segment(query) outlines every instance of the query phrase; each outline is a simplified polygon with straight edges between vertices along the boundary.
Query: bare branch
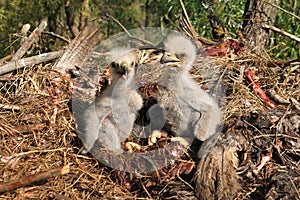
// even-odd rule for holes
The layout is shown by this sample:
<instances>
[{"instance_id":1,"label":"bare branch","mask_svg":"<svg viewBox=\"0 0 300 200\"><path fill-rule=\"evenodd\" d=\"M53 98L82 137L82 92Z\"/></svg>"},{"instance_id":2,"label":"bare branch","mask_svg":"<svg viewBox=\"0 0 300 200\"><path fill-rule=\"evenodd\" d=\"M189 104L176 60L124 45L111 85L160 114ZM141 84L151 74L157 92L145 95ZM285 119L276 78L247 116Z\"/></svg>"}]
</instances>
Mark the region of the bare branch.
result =
<instances>
[{"instance_id":1,"label":"bare branch","mask_svg":"<svg viewBox=\"0 0 300 200\"><path fill-rule=\"evenodd\" d=\"M53 36L65 42L70 43L70 40L69 39L62 36L54 33L52 32L47 31L43 31L42 34L46 34L52 36Z\"/></svg>"},{"instance_id":2,"label":"bare branch","mask_svg":"<svg viewBox=\"0 0 300 200\"><path fill-rule=\"evenodd\" d=\"M264 27L262 28L270 29L281 34L286 36L298 42L300 42L300 38L299 38L296 36L289 33L274 26L269 25L265 24L261 25Z\"/></svg>"},{"instance_id":3,"label":"bare branch","mask_svg":"<svg viewBox=\"0 0 300 200\"><path fill-rule=\"evenodd\" d=\"M31 33L27 39L18 50L15 54L12 59L12 61L16 61L22 58L26 52L31 46L35 40L36 38L40 36L42 31L47 27L47 23L46 20L42 20L42 21L38 27Z\"/></svg>"},{"instance_id":4,"label":"bare branch","mask_svg":"<svg viewBox=\"0 0 300 200\"><path fill-rule=\"evenodd\" d=\"M193 26L190 21L186 10L184 5L182 1L183 0L180 0L181 10L182 8L182 14L179 21L181 26L181 27L186 34L194 40L199 47L203 46L202 45L202 43L211 45L216 43L212 41L203 37L202 37L198 34Z\"/></svg>"},{"instance_id":5,"label":"bare branch","mask_svg":"<svg viewBox=\"0 0 300 200\"><path fill-rule=\"evenodd\" d=\"M54 52L46 53L35 56L29 57L16 61L11 61L1 66L0 67L0 75L13 71L19 69L23 68L26 66L37 64L45 62L48 62L57 58L64 52L62 51L56 51Z\"/></svg>"},{"instance_id":6,"label":"bare branch","mask_svg":"<svg viewBox=\"0 0 300 200\"><path fill-rule=\"evenodd\" d=\"M69 173L70 169L69 165L65 165L67 166L59 167L35 174L27 176L18 180L8 182L0 184L0 193L2 193L17 189L18 188L23 187L34 184L38 182L43 181Z\"/></svg>"},{"instance_id":7,"label":"bare branch","mask_svg":"<svg viewBox=\"0 0 300 200\"><path fill-rule=\"evenodd\" d=\"M300 20L300 17L291 12L288 11L282 8L281 7L269 2L270 1L263 1L266 3L274 7L279 9L280 10L285 12L286 13L287 13L296 18L299 20Z\"/></svg>"}]
</instances>

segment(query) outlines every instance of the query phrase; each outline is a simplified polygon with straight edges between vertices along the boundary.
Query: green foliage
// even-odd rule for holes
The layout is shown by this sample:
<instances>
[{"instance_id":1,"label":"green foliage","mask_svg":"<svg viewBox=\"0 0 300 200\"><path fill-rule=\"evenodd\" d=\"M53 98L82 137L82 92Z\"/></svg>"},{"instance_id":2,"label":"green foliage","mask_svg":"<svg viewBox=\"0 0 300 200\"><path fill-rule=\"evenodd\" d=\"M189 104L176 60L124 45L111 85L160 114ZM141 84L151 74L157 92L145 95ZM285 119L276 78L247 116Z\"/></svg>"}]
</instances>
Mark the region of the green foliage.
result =
<instances>
[{"instance_id":1,"label":"green foliage","mask_svg":"<svg viewBox=\"0 0 300 200\"><path fill-rule=\"evenodd\" d=\"M299 20L300 12L300 6L299 2L292 0L289 0L285 1L280 1L280 7L298 16L298 19L295 17L282 10L277 9L277 14L275 26L283 30L300 38L300 18ZM300 49L299 43L279 33L272 33L270 47L270 52L273 57L279 58L281 59L296 58L299 52L299 47Z\"/></svg>"},{"instance_id":2,"label":"green foliage","mask_svg":"<svg viewBox=\"0 0 300 200\"><path fill-rule=\"evenodd\" d=\"M23 25L27 23L31 25L30 32L37 26L42 19L48 19L48 30L52 31L67 38L73 38L71 29L67 22L66 9L69 8L74 18L72 22L75 26L80 27L80 17L82 12L92 20L97 22L101 28L103 39L122 30L122 28L110 19L106 17L106 13L108 13L117 19L128 29L152 26L157 27L157 26L175 29L179 28L178 18L181 11L179 0L121 0L89 0L89 9L82 7L83 0L34 0L30 1L22 0L10 0L0 4L0 58L15 51L19 48L21 39L18 35ZM235 38L239 28L241 26L244 7L246 0L231 1L229 0L207 0L205 4L210 4L214 11L214 14L222 20L231 37ZM212 38L211 33L211 28L207 17L208 13L202 4L202 0L183 1L192 24L196 29L199 34L207 38ZM284 59L293 58L297 57L297 42L282 35L271 31L272 35L269 50L272 57ZM283 11L278 10L278 13L275 26L299 37L300 37L300 25L299 20ZM41 51L51 51L61 47L64 43L58 39L50 36L43 35L40 41L45 47L37 50ZM299 17L300 7L295 0L288 0L280 2L280 7L292 12Z\"/></svg>"}]
</instances>

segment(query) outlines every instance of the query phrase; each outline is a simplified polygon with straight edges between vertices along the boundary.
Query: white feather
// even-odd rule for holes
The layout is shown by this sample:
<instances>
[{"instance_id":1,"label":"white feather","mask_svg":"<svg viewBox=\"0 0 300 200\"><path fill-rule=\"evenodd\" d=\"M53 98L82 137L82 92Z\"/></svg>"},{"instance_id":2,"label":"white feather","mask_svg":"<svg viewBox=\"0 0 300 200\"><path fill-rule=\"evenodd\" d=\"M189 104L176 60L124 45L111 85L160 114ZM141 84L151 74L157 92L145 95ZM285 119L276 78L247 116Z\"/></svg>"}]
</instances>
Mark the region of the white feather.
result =
<instances>
[{"instance_id":1,"label":"white feather","mask_svg":"<svg viewBox=\"0 0 300 200\"><path fill-rule=\"evenodd\" d=\"M185 70L189 71L195 61L196 55L196 47L191 40L187 37L183 35L175 34L173 34L168 37L164 43L165 47L166 50L179 55L184 53L185 57L183 58L183 62L182 67L185 67Z\"/></svg>"}]
</instances>

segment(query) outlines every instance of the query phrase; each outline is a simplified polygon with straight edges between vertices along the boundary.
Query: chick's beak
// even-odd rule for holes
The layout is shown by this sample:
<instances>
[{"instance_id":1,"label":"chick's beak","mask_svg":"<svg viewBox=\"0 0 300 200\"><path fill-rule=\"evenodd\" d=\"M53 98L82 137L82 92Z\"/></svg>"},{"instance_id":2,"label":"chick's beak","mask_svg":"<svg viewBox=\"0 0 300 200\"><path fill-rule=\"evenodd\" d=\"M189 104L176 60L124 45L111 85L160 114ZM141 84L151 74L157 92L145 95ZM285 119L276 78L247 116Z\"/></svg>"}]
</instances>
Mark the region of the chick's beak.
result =
<instances>
[{"instance_id":1,"label":"chick's beak","mask_svg":"<svg viewBox=\"0 0 300 200\"><path fill-rule=\"evenodd\" d=\"M177 57L175 53L167 52L165 52L162 57L160 61L160 62L164 64L168 64L170 66L177 66L177 65L182 63L182 60Z\"/></svg>"}]
</instances>

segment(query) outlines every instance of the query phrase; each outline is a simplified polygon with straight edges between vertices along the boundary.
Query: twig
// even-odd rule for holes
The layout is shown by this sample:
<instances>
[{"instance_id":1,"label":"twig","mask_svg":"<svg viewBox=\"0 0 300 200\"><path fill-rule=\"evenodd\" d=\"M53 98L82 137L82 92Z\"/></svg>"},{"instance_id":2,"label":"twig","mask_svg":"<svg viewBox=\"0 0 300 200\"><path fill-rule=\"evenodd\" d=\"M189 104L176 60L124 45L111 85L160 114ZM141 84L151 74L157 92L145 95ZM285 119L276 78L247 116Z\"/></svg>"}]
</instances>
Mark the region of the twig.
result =
<instances>
[{"instance_id":1,"label":"twig","mask_svg":"<svg viewBox=\"0 0 300 200\"><path fill-rule=\"evenodd\" d=\"M182 0L180 0L180 5L182 9L182 13L183 13L181 18L180 19L180 23L184 32L190 37L193 38L196 43L199 47L202 46L202 43L212 45L210 44L215 44L215 42L200 36L195 30L195 29L191 23L189 19L188 15Z\"/></svg>"},{"instance_id":2,"label":"twig","mask_svg":"<svg viewBox=\"0 0 300 200\"><path fill-rule=\"evenodd\" d=\"M1 64L8 61L9 60L13 57L13 54L9 54L11 55L8 55L0 59L0 62Z\"/></svg>"},{"instance_id":3,"label":"twig","mask_svg":"<svg viewBox=\"0 0 300 200\"><path fill-rule=\"evenodd\" d=\"M31 46L37 37L40 36L41 32L47 27L47 23L46 20L42 20L42 21L38 27L31 33L27 39L18 50L15 54L12 59L12 61L16 61L22 58L23 56L26 52Z\"/></svg>"},{"instance_id":4,"label":"twig","mask_svg":"<svg viewBox=\"0 0 300 200\"><path fill-rule=\"evenodd\" d=\"M60 96L61 91L56 87L49 89L49 92L52 99L53 108L53 112L51 116L49 122L50 120L50 126L54 126L55 125L58 112L58 110L60 106L60 102L59 98L61 95Z\"/></svg>"},{"instance_id":5,"label":"twig","mask_svg":"<svg viewBox=\"0 0 300 200\"><path fill-rule=\"evenodd\" d=\"M63 152L67 151L67 148L66 148L62 147L64 148L51 149L39 150L35 150L24 152L19 153L11 155L14 157L18 157L27 155L37 153L41 153L52 152L61 151L65 151Z\"/></svg>"},{"instance_id":6,"label":"twig","mask_svg":"<svg viewBox=\"0 0 300 200\"><path fill-rule=\"evenodd\" d=\"M24 187L26 186L35 184L42 181L46 181L55 177L69 173L70 169L70 167L69 165L65 165L65 166L52 169L32 175L27 176L18 180L6 182L0 184L0 193L2 193L17 189L17 188Z\"/></svg>"},{"instance_id":7,"label":"twig","mask_svg":"<svg viewBox=\"0 0 300 200\"><path fill-rule=\"evenodd\" d=\"M278 67L278 66L282 68L289 66L295 63L300 62L300 58L298 58L294 59L285 61L267 61L267 66L270 67Z\"/></svg>"},{"instance_id":8,"label":"twig","mask_svg":"<svg viewBox=\"0 0 300 200\"><path fill-rule=\"evenodd\" d=\"M288 11L274 4L269 2L270 1L263 1L266 3L281 10L291 15L299 20L300 20L300 17L291 12Z\"/></svg>"},{"instance_id":9,"label":"twig","mask_svg":"<svg viewBox=\"0 0 300 200\"><path fill-rule=\"evenodd\" d=\"M150 199L154 199L153 198L145 186L141 180L140 179L140 183L142 187Z\"/></svg>"},{"instance_id":10,"label":"twig","mask_svg":"<svg viewBox=\"0 0 300 200\"><path fill-rule=\"evenodd\" d=\"M106 16L108 17L118 24L125 32L131 39L134 39L139 41L145 44L152 46L157 46L152 43L148 41L134 36L122 25L120 21L119 21L115 18L107 13Z\"/></svg>"},{"instance_id":11,"label":"twig","mask_svg":"<svg viewBox=\"0 0 300 200\"><path fill-rule=\"evenodd\" d=\"M71 41L69 39L62 36L54 33L52 32L47 31L43 31L42 34L46 34L57 38L65 42L70 43Z\"/></svg>"},{"instance_id":12,"label":"twig","mask_svg":"<svg viewBox=\"0 0 300 200\"><path fill-rule=\"evenodd\" d=\"M19 133L28 133L30 132L42 130L45 126L45 124L41 123L37 123L39 124L22 125L15 127L11 128L14 130Z\"/></svg>"},{"instance_id":13,"label":"twig","mask_svg":"<svg viewBox=\"0 0 300 200\"><path fill-rule=\"evenodd\" d=\"M46 62L53 60L57 58L61 55L63 51L56 51L54 52L46 53L35 56L29 57L16 61L12 61L1 66L0 67L0 75L13 71L19 69L23 68L30 65L33 65L41 63Z\"/></svg>"},{"instance_id":14,"label":"twig","mask_svg":"<svg viewBox=\"0 0 300 200\"><path fill-rule=\"evenodd\" d=\"M11 110L20 110L20 107L15 105L9 105L1 104L0 102L0 109Z\"/></svg>"},{"instance_id":15,"label":"twig","mask_svg":"<svg viewBox=\"0 0 300 200\"><path fill-rule=\"evenodd\" d=\"M270 29L276 32L281 33L281 34L286 36L298 42L300 42L300 38L298 38L298 37L287 32L276 27L271 25L263 24L262 27L265 28Z\"/></svg>"}]
</instances>

